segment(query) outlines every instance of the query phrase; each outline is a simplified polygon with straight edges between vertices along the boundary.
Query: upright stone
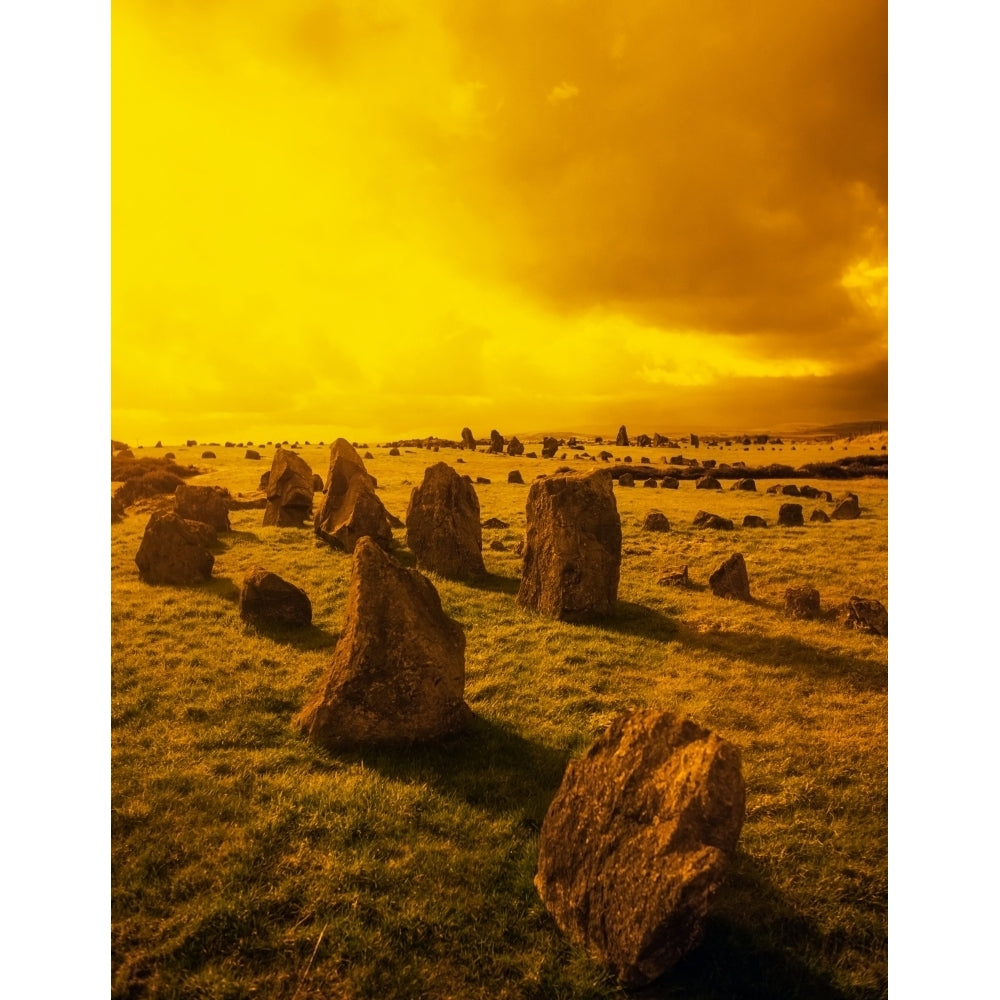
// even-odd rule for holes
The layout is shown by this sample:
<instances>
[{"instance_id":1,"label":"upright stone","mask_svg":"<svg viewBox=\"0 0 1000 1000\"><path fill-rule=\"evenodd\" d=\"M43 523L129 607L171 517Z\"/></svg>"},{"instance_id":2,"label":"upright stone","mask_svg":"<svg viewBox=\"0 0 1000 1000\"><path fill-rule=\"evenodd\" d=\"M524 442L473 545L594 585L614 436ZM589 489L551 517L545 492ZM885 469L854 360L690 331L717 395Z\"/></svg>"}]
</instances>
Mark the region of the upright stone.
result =
<instances>
[{"instance_id":1,"label":"upright stone","mask_svg":"<svg viewBox=\"0 0 1000 1000\"><path fill-rule=\"evenodd\" d=\"M842 497L838 499L836 506L830 516L833 519L855 519L860 517L860 508L858 498L855 493L849 492Z\"/></svg>"},{"instance_id":2,"label":"upright stone","mask_svg":"<svg viewBox=\"0 0 1000 1000\"><path fill-rule=\"evenodd\" d=\"M741 553L735 553L720 566L709 578L709 584L713 594L719 597L735 599L748 602L752 600L749 588L748 576L744 558Z\"/></svg>"},{"instance_id":3,"label":"upright stone","mask_svg":"<svg viewBox=\"0 0 1000 1000\"><path fill-rule=\"evenodd\" d=\"M388 548L393 540L385 507L375 493L374 482L365 469L364 463L352 446L344 438L338 438L331 446L331 458L327 478L324 502L314 521L314 529L317 535L333 546L352 553L359 539L366 536L371 537L384 548Z\"/></svg>"},{"instance_id":4,"label":"upright stone","mask_svg":"<svg viewBox=\"0 0 1000 1000\"><path fill-rule=\"evenodd\" d=\"M507 445L507 454L513 457L517 457L524 454L524 446L515 435L511 439Z\"/></svg>"},{"instance_id":5,"label":"upright stone","mask_svg":"<svg viewBox=\"0 0 1000 1000\"><path fill-rule=\"evenodd\" d=\"M407 544L416 557L418 568L448 577L464 579L481 577L487 575L482 555L482 536L479 501L473 485L446 463L439 462L425 470L422 485L413 488L406 518Z\"/></svg>"},{"instance_id":6,"label":"upright stone","mask_svg":"<svg viewBox=\"0 0 1000 1000\"><path fill-rule=\"evenodd\" d=\"M533 608L548 616L568 621L578 621L611 613L615 607L621 566L622 534L610 473L603 469L587 474L559 474L535 481L530 488L526 508L526 533L521 583L517 599L522 606Z\"/></svg>"},{"instance_id":7,"label":"upright stone","mask_svg":"<svg viewBox=\"0 0 1000 1000\"><path fill-rule=\"evenodd\" d=\"M778 524L784 526L804 526L804 521L801 504L788 502L781 505L779 509L778 518Z\"/></svg>"},{"instance_id":8,"label":"upright stone","mask_svg":"<svg viewBox=\"0 0 1000 1000\"><path fill-rule=\"evenodd\" d=\"M616 446L625 447L630 447L630 442L625 425L622 425L619 430L616 439Z\"/></svg>"},{"instance_id":9,"label":"upright stone","mask_svg":"<svg viewBox=\"0 0 1000 1000\"><path fill-rule=\"evenodd\" d=\"M476 441L470 428L464 427L461 432L462 447L467 450L474 451L476 450Z\"/></svg>"},{"instance_id":10,"label":"upright stone","mask_svg":"<svg viewBox=\"0 0 1000 1000\"><path fill-rule=\"evenodd\" d=\"M311 602L304 591L275 574L260 567L255 567L246 574L241 589L239 600L240 615L242 619L258 627L280 627L303 628L311 625L312 615Z\"/></svg>"},{"instance_id":11,"label":"upright stone","mask_svg":"<svg viewBox=\"0 0 1000 1000\"><path fill-rule=\"evenodd\" d=\"M263 526L281 526L302 527L312 513L314 486L312 468L294 451L279 448L275 452L265 489L267 500L263 521Z\"/></svg>"},{"instance_id":12,"label":"upright stone","mask_svg":"<svg viewBox=\"0 0 1000 1000\"><path fill-rule=\"evenodd\" d=\"M549 436L545 436L543 440L542 451L542 458L553 458L559 446L558 440Z\"/></svg>"},{"instance_id":13,"label":"upright stone","mask_svg":"<svg viewBox=\"0 0 1000 1000\"><path fill-rule=\"evenodd\" d=\"M505 445L505 440L496 429L491 430L489 452L499 454L503 453Z\"/></svg>"},{"instance_id":14,"label":"upright stone","mask_svg":"<svg viewBox=\"0 0 1000 1000\"><path fill-rule=\"evenodd\" d=\"M472 715L464 700L465 665L464 660L465 638L462 627L443 612L439 597L432 583L418 571L401 566L369 537L362 537L356 545L344 627L329 671L295 722L313 740L332 749L371 744L394 744L430 740L458 732Z\"/></svg>"},{"instance_id":15,"label":"upright stone","mask_svg":"<svg viewBox=\"0 0 1000 1000\"><path fill-rule=\"evenodd\" d=\"M642 987L660 976L701 940L711 900L724 879L745 819L745 788L738 749L691 720L658 711L641 711L618 717L581 758L570 762L541 827L536 886L551 915L566 936L609 967L627 988Z\"/></svg>"}]
</instances>

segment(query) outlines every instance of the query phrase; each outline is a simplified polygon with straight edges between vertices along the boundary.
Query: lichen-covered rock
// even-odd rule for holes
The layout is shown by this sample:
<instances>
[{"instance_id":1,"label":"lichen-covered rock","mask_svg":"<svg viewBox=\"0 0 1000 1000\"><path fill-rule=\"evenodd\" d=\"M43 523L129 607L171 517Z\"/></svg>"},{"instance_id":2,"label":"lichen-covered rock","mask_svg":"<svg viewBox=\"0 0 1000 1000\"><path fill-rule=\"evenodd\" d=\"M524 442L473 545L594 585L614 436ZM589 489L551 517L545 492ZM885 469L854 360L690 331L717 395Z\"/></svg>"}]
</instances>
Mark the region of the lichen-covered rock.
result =
<instances>
[{"instance_id":1,"label":"lichen-covered rock","mask_svg":"<svg viewBox=\"0 0 1000 1000\"><path fill-rule=\"evenodd\" d=\"M311 602L304 591L275 574L260 567L255 567L246 574L241 589L239 600L240 615L242 619L258 627L304 628L310 626L312 619Z\"/></svg>"},{"instance_id":2,"label":"lichen-covered rock","mask_svg":"<svg viewBox=\"0 0 1000 1000\"><path fill-rule=\"evenodd\" d=\"M709 576L709 586L715 596L746 601L751 601L747 571L744 558L741 553L734 553L714 572Z\"/></svg>"},{"instance_id":3,"label":"lichen-covered rock","mask_svg":"<svg viewBox=\"0 0 1000 1000\"><path fill-rule=\"evenodd\" d=\"M877 600L852 596L848 603L848 614L845 625L853 629L887 638L888 634L888 620L887 609Z\"/></svg>"},{"instance_id":4,"label":"lichen-covered rock","mask_svg":"<svg viewBox=\"0 0 1000 1000\"><path fill-rule=\"evenodd\" d=\"M181 483L177 486L175 492L175 512L183 519L203 522L210 525L218 531L230 531L229 502L231 498L228 490L221 487L209 486L195 486Z\"/></svg>"},{"instance_id":5,"label":"lichen-covered rock","mask_svg":"<svg viewBox=\"0 0 1000 1000\"><path fill-rule=\"evenodd\" d=\"M418 568L452 578L469 579L487 575L482 555L482 533L480 521L480 504L473 485L446 463L440 462L427 468L421 485L413 488L406 516L407 545L416 557Z\"/></svg>"},{"instance_id":6,"label":"lichen-covered rock","mask_svg":"<svg viewBox=\"0 0 1000 1000\"><path fill-rule=\"evenodd\" d=\"M734 746L690 720L657 711L641 711L617 718L581 758L570 762L541 827L536 888L557 925L572 940L609 967L627 988L641 987L659 977L700 941L711 898L722 884L745 818L745 791L739 752Z\"/></svg>"},{"instance_id":7,"label":"lichen-covered rock","mask_svg":"<svg viewBox=\"0 0 1000 1000\"><path fill-rule=\"evenodd\" d=\"M526 510L526 533L521 583L517 599L520 604L552 617L568 621L582 620L611 613L615 608L621 565L622 531L610 474L603 469L585 475L559 474L538 480L530 487Z\"/></svg>"},{"instance_id":8,"label":"lichen-covered rock","mask_svg":"<svg viewBox=\"0 0 1000 1000\"><path fill-rule=\"evenodd\" d=\"M275 453L264 489L268 498L263 519L263 526L294 527L303 527L312 514L314 488L312 468L294 451L278 448Z\"/></svg>"},{"instance_id":9,"label":"lichen-covered rock","mask_svg":"<svg viewBox=\"0 0 1000 1000\"><path fill-rule=\"evenodd\" d=\"M209 580L215 559L209 548L215 537L214 529L202 522L189 521L172 512L153 514L148 522L135 559L141 577L146 583L159 584L190 585Z\"/></svg>"},{"instance_id":10,"label":"lichen-covered rock","mask_svg":"<svg viewBox=\"0 0 1000 1000\"><path fill-rule=\"evenodd\" d=\"M461 626L445 614L433 583L416 570L403 567L369 537L361 537L355 547L345 624L328 673L295 722L313 740L330 748L425 741L453 734L464 728L472 714L464 700L465 666L465 637Z\"/></svg>"},{"instance_id":11,"label":"lichen-covered rock","mask_svg":"<svg viewBox=\"0 0 1000 1000\"><path fill-rule=\"evenodd\" d=\"M785 594L785 610L788 615L794 618L805 619L817 618L820 614L820 595L818 590L811 587L799 586L787 588Z\"/></svg>"},{"instance_id":12,"label":"lichen-covered rock","mask_svg":"<svg viewBox=\"0 0 1000 1000\"><path fill-rule=\"evenodd\" d=\"M347 552L352 552L361 537L371 537L385 549L392 544L392 532L384 505L375 493L374 480L369 475L357 452L344 438L338 438L331 446L331 455L323 504L314 521L314 529L317 535L333 546Z\"/></svg>"}]
</instances>

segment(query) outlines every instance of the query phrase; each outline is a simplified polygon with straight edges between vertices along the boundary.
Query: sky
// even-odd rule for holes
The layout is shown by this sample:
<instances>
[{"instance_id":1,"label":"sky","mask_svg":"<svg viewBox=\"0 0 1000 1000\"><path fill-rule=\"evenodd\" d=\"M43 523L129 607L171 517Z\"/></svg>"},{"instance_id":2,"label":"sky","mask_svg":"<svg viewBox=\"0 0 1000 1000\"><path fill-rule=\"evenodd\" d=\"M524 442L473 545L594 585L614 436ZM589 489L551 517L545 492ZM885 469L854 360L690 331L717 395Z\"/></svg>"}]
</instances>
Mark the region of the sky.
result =
<instances>
[{"instance_id":1,"label":"sky","mask_svg":"<svg viewBox=\"0 0 1000 1000\"><path fill-rule=\"evenodd\" d=\"M727 432L888 418L887 220L887 6L872 0L641 2L634 0L508 0L501 5L465 0L112 0L111 13L111 420L113 437L135 444L155 441L442 437L542 431Z\"/></svg>"}]
</instances>

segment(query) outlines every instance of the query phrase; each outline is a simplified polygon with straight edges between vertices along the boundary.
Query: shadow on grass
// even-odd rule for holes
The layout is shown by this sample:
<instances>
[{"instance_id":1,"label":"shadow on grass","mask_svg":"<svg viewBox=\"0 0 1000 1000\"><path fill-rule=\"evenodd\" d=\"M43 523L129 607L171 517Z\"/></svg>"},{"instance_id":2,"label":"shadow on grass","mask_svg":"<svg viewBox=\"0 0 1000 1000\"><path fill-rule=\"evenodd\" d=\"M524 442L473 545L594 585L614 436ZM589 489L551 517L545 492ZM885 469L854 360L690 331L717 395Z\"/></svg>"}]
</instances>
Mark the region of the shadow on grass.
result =
<instances>
[{"instance_id":1,"label":"shadow on grass","mask_svg":"<svg viewBox=\"0 0 1000 1000\"><path fill-rule=\"evenodd\" d=\"M682 623L678 623L673 637L687 648L696 649L761 665L792 668L820 679L837 679L849 681L859 690L886 691L888 682L886 664L864 658L819 648L792 636L773 637L721 631L702 633Z\"/></svg>"},{"instance_id":2,"label":"shadow on grass","mask_svg":"<svg viewBox=\"0 0 1000 1000\"><path fill-rule=\"evenodd\" d=\"M221 542L235 542L258 543L261 539L255 532L242 530L232 530L221 534L220 539Z\"/></svg>"},{"instance_id":3,"label":"shadow on grass","mask_svg":"<svg viewBox=\"0 0 1000 1000\"><path fill-rule=\"evenodd\" d=\"M527 739L500 723L474 715L463 732L438 742L329 752L329 756L348 763L361 762L389 778L410 782L426 783L447 795L475 807L499 813L521 812L521 823L531 829L537 830L562 779L571 752L554 748Z\"/></svg>"},{"instance_id":4,"label":"shadow on grass","mask_svg":"<svg viewBox=\"0 0 1000 1000\"><path fill-rule=\"evenodd\" d=\"M220 576L213 576L203 587L204 590L217 596L227 601L238 603L240 592L240 588L231 578Z\"/></svg>"},{"instance_id":5,"label":"shadow on grass","mask_svg":"<svg viewBox=\"0 0 1000 1000\"><path fill-rule=\"evenodd\" d=\"M266 626L247 622L246 627L250 632L282 645L290 646L300 651L310 651L335 647L340 637L340 633L335 633L316 625L305 627L284 627L277 625Z\"/></svg>"},{"instance_id":6,"label":"shadow on grass","mask_svg":"<svg viewBox=\"0 0 1000 1000\"><path fill-rule=\"evenodd\" d=\"M520 587L520 579L491 574L487 574L486 576L467 581L467 585L473 589L491 592L504 593L510 596L516 596Z\"/></svg>"},{"instance_id":7,"label":"shadow on grass","mask_svg":"<svg viewBox=\"0 0 1000 1000\"><path fill-rule=\"evenodd\" d=\"M713 901L701 944L656 982L631 994L639 1000L665 1000L682 997L703 1000L847 1000L847 995L816 969L823 967L824 936L815 924L796 912L782 894L771 884L750 857L738 851L726 882ZM853 1000L883 996L884 991L874 988L868 991L851 990Z\"/></svg>"},{"instance_id":8,"label":"shadow on grass","mask_svg":"<svg viewBox=\"0 0 1000 1000\"><path fill-rule=\"evenodd\" d=\"M661 642L671 641L678 638L679 625L676 621L657 609L627 601L617 601L615 614L593 619L584 623L604 631L625 634Z\"/></svg>"}]
</instances>

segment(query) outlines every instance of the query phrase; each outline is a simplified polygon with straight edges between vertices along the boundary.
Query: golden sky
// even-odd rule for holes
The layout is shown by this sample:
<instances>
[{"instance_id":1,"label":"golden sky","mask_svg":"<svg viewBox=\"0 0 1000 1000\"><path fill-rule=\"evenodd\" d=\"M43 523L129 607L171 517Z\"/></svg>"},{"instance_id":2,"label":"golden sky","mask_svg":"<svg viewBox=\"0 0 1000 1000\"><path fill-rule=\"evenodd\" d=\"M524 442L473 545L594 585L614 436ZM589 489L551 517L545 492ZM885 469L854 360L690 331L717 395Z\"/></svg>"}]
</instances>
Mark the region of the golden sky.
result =
<instances>
[{"instance_id":1,"label":"golden sky","mask_svg":"<svg viewBox=\"0 0 1000 1000\"><path fill-rule=\"evenodd\" d=\"M215 439L457 437L465 424L478 434L558 430L587 432L734 431L887 417L887 5L876 0L590 0L335 0L112 0L112 434L131 443Z\"/></svg>"}]
</instances>

